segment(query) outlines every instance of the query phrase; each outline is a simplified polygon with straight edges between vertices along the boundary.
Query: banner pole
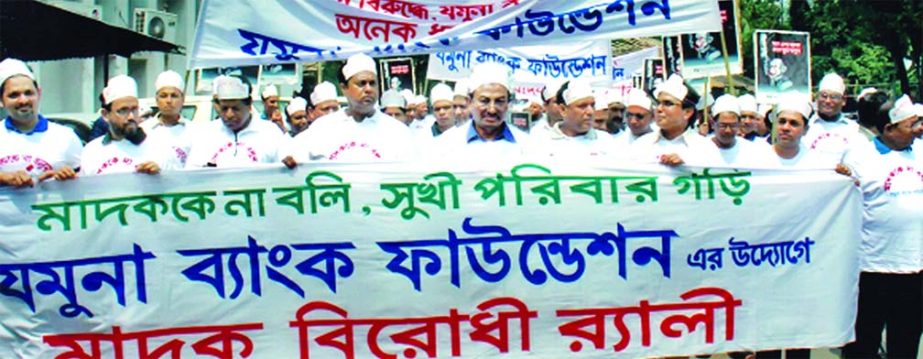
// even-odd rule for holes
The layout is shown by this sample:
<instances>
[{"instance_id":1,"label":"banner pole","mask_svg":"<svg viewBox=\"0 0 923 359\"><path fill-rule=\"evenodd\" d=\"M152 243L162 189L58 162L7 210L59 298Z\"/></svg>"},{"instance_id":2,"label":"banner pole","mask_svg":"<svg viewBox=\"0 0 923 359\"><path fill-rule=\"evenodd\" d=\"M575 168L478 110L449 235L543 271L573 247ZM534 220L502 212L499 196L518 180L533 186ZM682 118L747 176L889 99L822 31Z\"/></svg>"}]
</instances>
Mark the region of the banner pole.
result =
<instances>
[{"instance_id":1,"label":"banner pole","mask_svg":"<svg viewBox=\"0 0 923 359\"><path fill-rule=\"evenodd\" d=\"M722 55L724 62L726 74L727 82L726 86L731 89L728 91L727 87L724 92L735 96L737 95L732 76L730 68L730 62L729 62L727 46L725 33L724 33L723 28L720 32L720 37L722 48Z\"/></svg>"}]
</instances>

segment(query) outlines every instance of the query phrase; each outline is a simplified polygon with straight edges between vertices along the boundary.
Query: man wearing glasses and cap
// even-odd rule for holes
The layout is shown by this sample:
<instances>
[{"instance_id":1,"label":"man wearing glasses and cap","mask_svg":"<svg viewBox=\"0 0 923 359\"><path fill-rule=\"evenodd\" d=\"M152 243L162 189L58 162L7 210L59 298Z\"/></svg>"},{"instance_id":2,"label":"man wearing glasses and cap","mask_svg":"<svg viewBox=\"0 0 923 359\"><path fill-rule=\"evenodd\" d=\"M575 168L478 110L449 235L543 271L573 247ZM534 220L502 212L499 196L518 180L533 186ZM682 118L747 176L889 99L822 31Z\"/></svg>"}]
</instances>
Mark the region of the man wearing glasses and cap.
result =
<instances>
[{"instance_id":1,"label":"man wearing glasses and cap","mask_svg":"<svg viewBox=\"0 0 923 359\"><path fill-rule=\"evenodd\" d=\"M88 143L82 152L81 173L85 176L134 172L148 174L155 174L178 167L169 147L166 143L147 135L139 124L141 120L137 95L137 85L134 79L125 75L119 75L110 79L100 98L102 116L109 125L108 133Z\"/></svg>"},{"instance_id":2,"label":"man wearing glasses and cap","mask_svg":"<svg viewBox=\"0 0 923 359\"><path fill-rule=\"evenodd\" d=\"M339 75L340 87L349 104L347 108L317 119L308 129L294 138L289 154L298 162L318 160L358 161L403 160L413 155L412 148L414 142L409 128L396 119L383 113L376 108L379 98L377 67L374 59L364 54L350 56Z\"/></svg>"},{"instance_id":3,"label":"man wearing glasses and cap","mask_svg":"<svg viewBox=\"0 0 923 359\"><path fill-rule=\"evenodd\" d=\"M856 154L866 151L871 144L866 137L862 135L856 122L848 119L843 115L842 110L846 103L845 93L846 87L844 81L839 75L832 73L825 75L820 84L816 99L816 112L809 120L808 131L802 139L809 150L822 152L832 157L839 158L841 163L851 166L855 164Z\"/></svg>"},{"instance_id":4,"label":"man wearing glasses and cap","mask_svg":"<svg viewBox=\"0 0 923 359\"><path fill-rule=\"evenodd\" d=\"M614 143L610 134L603 130L599 130L592 127L596 106L596 98L589 82L580 80L574 80L562 86L561 100L564 104L563 120L552 126L551 130L537 132L531 137L535 143L535 149L544 155L571 159L590 156L605 156L611 149Z\"/></svg>"},{"instance_id":5,"label":"man wearing glasses and cap","mask_svg":"<svg viewBox=\"0 0 923 359\"><path fill-rule=\"evenodd\" d=\"M47 179L66 180L76 177L76 170L79 166L82 147L80 140L71 129L51 122L38 113L42 93L33 74L26 64L19 60L9 58L0 62L0 103L8 114L0 128L0 186L29 187Z\"/></svg>"},{"instance_id":6,"label":"man wearing glasses and cap","mask_svg":"<svg viewBox=\"0 0 923 359\"><path fill-rule=\"evenodd\" d=\"M271 122L258 120L254 121L250 110L252 105L251 86L246 78L235 75L217 77L214 81L214 89L213 100L220 120L211 121L196 132L197 138L191 147L186 168L216 167L220 168L251 167L261 164L273 164L282 162L281 149L288 144L289 137L279 130L278 126Z\"/></svg>"},{"instance_id":7,"label":"man wearing glasses and cap","mask_svg":"<svg viewBox=\"0 0 923 359\"><path fill-rule=\"evenodd\" d=\"M652 112L652 101L642 89L631 88L626 97L626 105L624 113L624 120L627 125L628 131L623 131L614 136L617 148L628 149L638 138L649 133L653 132L651 126L653 113Z\"/></svg>"},{"instance_id":8,"label":"man wearing glasses and cap","mask_svg":"<svg viewBox=\"0 0 923 359\"><path fill-rule=\"evenodd\" d=\"M710 138L717 148L725 164L733 166L766 166L771 161L768 143L760 143L748 141L738 137L739 129L742 125L741 120L741 112L737 96L726 94L719 97L712 106L712 111L715 116L715 127L714 136Z\"/></svg>"}]
</instances>

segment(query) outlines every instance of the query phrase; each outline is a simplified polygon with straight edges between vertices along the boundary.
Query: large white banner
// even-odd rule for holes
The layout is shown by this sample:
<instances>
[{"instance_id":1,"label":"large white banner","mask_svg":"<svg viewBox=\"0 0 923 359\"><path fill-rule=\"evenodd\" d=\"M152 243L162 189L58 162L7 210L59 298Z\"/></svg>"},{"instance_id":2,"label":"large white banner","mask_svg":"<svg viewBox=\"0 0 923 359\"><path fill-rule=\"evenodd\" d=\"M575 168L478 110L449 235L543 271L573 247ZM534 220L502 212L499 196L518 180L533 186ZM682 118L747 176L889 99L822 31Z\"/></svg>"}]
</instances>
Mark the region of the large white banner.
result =
<instances>
[{"instance_id":1,"label":"large white banner","mask_svg":"<svg viewBox=\"0 0 923 359\"><path fill-rule=\"evenodd\" d=\"M623 96L627 96L630 89L634 86L633 81L633 75L637 74L641 75L644 71L645 60L651 58L656 58L660 57L660 49L656 46L645 49L614 57L612 61L612 88Z\"/></svg>"},{"instance_id":2,"label":"large white banner","mask_svg":"<svg viewBox=\"0 0 923 359\"><path fill-rule=\"evenodd\" d=\"M505 48L522 46L669 35L705 31L719 31L720 23L717 2L696 0L538 1L534 0L463 0L449 1L427 0L324 0L310 1L286 0L264 1L232 0L205 0L188 63L190 67L215 67L286 62L311 62L341 59L362 51L376 57L452 51Z\"/></svg>"},{"instance_id":3,"label":"large white banner","mask_svg":"<svg viewBox=\"0 0 923 359\"><path fill-rule=\"evenodd\" d=\"M466 357L645 357L792 347L836 347L852 339L858 275L859 195L848 178L827 172L753 172L720 168L586 167L549 163L505 165L474 170L391 164L324 164L285 169L203 171L160 175L113 175L42 184L36 189L0 191L0 352L5 357L129 358L168 357L269 358Z\"/></svg>"}]
</instances>

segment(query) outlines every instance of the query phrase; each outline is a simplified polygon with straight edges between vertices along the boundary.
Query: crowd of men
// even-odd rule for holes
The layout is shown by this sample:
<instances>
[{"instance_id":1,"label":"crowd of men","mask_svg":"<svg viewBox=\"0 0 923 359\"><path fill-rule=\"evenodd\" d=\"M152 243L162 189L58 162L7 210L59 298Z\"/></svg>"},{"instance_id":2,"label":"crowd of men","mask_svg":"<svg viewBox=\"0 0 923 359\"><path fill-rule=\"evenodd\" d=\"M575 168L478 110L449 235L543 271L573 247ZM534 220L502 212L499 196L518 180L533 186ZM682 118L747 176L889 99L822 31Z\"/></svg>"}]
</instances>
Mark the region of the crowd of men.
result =
<instances>
[{"instance_id":1,"label":"crowd of men","mask_svg":"<svg viewBox=\"0 0 923 359\"><path fill-rule=\"evenodd\" d=\"M829 73L820 83L814 102L796 93L784 95L772 109L758 104L754 95L724 95L707 102L675 74L648 93L634 88L621 97L595 92L589 81L575 80L543 89L540 99L530 99L525 108L537 119L528 132L509 124L514 98L508 66L490 63L477 65L469 78L452 86L437 84L427 98L411 93L390 91L380 94L376 60L361 54L350 57L338 75L338 86L325 81L314 88L309 99L295 98L279 110L279 96L273 87L260 93L265 106L262 115L253 113L253 87L244 77L220 76L213 81L213 104L219 118L199 125L181 116L185 88L180 74L164 71L155 82L157 114L143 121L135 79L121 74L110 79L99 98L102 117L109 130L84 146L71 130L49 121L38 112L42 91L26 63L11 58L0 63L0 90L3 106L9 113L0 132L0 186L30 187L47 180L67 181L86 176L131 172L153 175L166 171L207 167L226 168L284 164L289 167L313 161L393 161L460 160L477 163L507 158L548 157L597 163L604 160L658 163L667 166L716 166L785 169L827 169L853 178L864 202L856 341L843 348L844 358L869 358L877 355L883 329L887 327L886 352L893 358L917 358L923 320L923 177L918 181L890 181L896 169L923 172L923 124L923 105L913 103L907 95L895 96L870 88L858 95L858 122L843 114L847 93L843 78ZM348 103L341 109L337 87ZM804 351L791 351L787 357L806 356Z\"/></svg>"}]
</instances>

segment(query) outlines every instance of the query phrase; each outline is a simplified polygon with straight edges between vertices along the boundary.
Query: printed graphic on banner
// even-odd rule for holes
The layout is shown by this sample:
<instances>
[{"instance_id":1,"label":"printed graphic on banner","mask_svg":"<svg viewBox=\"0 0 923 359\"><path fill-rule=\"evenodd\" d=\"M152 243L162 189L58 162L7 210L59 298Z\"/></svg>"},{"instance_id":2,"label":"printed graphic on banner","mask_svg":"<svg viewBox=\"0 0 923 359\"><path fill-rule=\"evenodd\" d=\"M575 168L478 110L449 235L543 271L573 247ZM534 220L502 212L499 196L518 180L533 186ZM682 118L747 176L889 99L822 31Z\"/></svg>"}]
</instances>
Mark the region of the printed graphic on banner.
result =
<instances>
[{"instance_id":1,"label":"printed graphic on banner","mask_svg":"<svg viewBox=\"0 0 923 359\"><path fill-rule=\"evenodd\" d=\"M189 67L208 67L295 62L312 62L342 59L360 52L376 57L404 56L418 54L575 43L617 38L633 38L719 30L717 3L694 0L649 0L633 2L563 2L504 0L458 0L449 2L433 0L364 0L308 1L282 0L256 2L243 0L205 0L202 6L203 21L198 22L194 44L189 57Z\"/></svg>"},{"instance_id":2,"label":"printed graphic on banner","mask_svg":"<svg viewBox=\"0 0 923 359\"><path fill-rule=\"evenodd\" d=\"M631 88L642 88L642 80L635 81L635 76L643 77L644 69L644 59L659 57L660 51L657 47L649 48L613 57L612 78L613 82L610 90L618 91L623 96L627 96L628 92Z\"/></svg>"},{"instance_id":3,"label":"printed graphic on banner","mask_svg":"<svg viewBox=\"0 0 923 359\"><path fill-rule=\"evenodd\" d=\"M725 66L722 54L721 34L717 32L708 32L702 31L680 35L680 41L682 48L682 71L683 77L688 79L722 75L726 74ZM741 47L739 18L737 14L739 9L734 0L718 0L722 27L725 37L730 65L731 74L739 74L743 72L742 59L739 52Z\"/></svg>"},{"instance_id":4,"label":"printed graphic on banner","mask_svg":"<svg viewBox=\"0 0 923 359\"><path fill-rule=\"evenodd\" d=\"M664 60L660 58L651 58L645 59L644 74L644 83L643 90L649 92L656 88L656 86L665 81L665 75Z\"/></svg>"},{"instance_id":5,"label":"printed graphic on banner","mask_svg":"<svg viewBox=\"0 0 923 359\"><path fill-rule=\"evenodd\" d=\"M664 57L666 76L668 79L671 74L677 74L682 75L683 68L682 45L680 37L675 37L670 36L662 38L662 45Z\"/></svg>"},{"instance_id":6,"label":"printed graphic on banner","mask_svg":"<svg viewBox=\"0 0 923 359\"><path fill-rule=\"evenodd\" d=\"M775 103L780 95L787 92L797 92L811 98L811 63L810 34L805 32L797 32L758 30L754 32L755 55L756 89L757 100L762 103Z\"/></svg>"},{"instance_id":7,"label":"printed graphic on banner","mask_svg":"<svg viewBox=\"0 0 923 359\"><path fill-rule=\"evenodd\" d=\"M381 93L388 90L393 90L399 93L403 90L407 89L411 91L415 94L418 94L416 87L415 68L412 58L394 58L392 59L383 59L379 61L380 69L379 73L380 75Z\"/></svg>"},{"instance_id":8,"label":"printed graphic on banner","mask_svg":"<svg viewBox=\"0 0 923 359\"><path fill-rule=\"evenodd\" d=\"M836 347L852 339L858 271L860 196L849 178L827 171L785 172L722 168L666 169L660 166L594 167L548 163L493 163L475 169L444 163L436 167L410 163L332 164L253 170L196 171L152 176L129 174L89 177L67 182L44 182L33 189L0 189L0 216L5 234L0 244L0 352L28 358L63 357L125 358L146 357L359 358L384 357L628 357L682 355L793 347ZM685 221L691 212L710 214Z\"/></svg>"}]
</instances>

